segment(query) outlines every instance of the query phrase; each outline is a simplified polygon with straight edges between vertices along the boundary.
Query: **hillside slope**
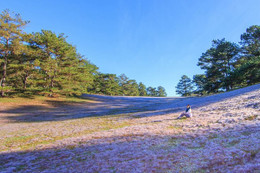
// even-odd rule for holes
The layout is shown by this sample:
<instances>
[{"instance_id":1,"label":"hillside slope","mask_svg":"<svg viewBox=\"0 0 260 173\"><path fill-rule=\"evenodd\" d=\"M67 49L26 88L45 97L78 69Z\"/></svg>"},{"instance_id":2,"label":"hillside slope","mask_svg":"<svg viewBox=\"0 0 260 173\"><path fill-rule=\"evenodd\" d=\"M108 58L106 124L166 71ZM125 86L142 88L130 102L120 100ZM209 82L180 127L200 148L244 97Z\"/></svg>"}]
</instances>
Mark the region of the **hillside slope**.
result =
<instances>
[{"instance_id":1,"label":"hillside slope","mask_svg":"<svg viewBox=\"0 0 260 173\"><path fill-rule=\"evenodd\" d=\"M91 99L96 102L89 105L83 104L74 106L57 108L53 111L49 109L48 114L56 116L59 108L62 113L67 112L67 117L57 117L50 119L34 119L38 121L24 121L19 112L1 110L1 119L10 119L2 123L0 127L1 135L1 140L5 142L1 149L0 160L0 172L105 172L259 172L260 168L260 84L222 94L205 97L185 98L147 98L125 97L108 97L84 95L85 98ZM175 120L177 116L185 109L185 104L191 104L194 117L190 119ZM28 141L20 136L31 137ZM31 142L43 140L36 144ZM11 113L13 118L6 115ZM14 143L7 142L12 139ZM31 116L26 116L26 120ZM16 144L20 141L20 146ZM75 112L77 108L79 112Z\"/></svg>"}]
</instances>

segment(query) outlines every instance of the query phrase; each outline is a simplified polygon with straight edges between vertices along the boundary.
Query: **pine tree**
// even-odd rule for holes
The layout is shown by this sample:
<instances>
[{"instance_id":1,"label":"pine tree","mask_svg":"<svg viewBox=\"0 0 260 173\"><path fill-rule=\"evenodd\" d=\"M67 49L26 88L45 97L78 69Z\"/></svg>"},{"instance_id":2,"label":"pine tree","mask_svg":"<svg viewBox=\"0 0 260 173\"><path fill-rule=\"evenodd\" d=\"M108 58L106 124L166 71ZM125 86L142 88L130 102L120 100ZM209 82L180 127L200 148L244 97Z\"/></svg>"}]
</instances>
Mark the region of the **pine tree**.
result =
<instances>
[{"instance_id":1,"label":"pine tree","mask_svg":"<svg viewBox=\"0 0 260 173\"><path fill-rule=\"evenodd\" d=\"M129 95L128 94L128 90L127 92L128 88L127 83L129 79L125 74L121 74L120 76L119 74L119 84L121 88L121 94L125 96Z\"/></svg>"},{"instance_id":2,"label":"pine tree","mask_svg":"<svg viewBox=\"0 0 260 173\"><path fill-rule=\"evenodd\" d=\"M19 91L23 91L27 90L29 86L33 83L33 75L36 73L37 69L36 71L37 66L35 64L36 58L37 60L37 55L35 51L31 48L29 44L28 44L31 37L31 34L28 34L24 35L24 42L26 42L26 44L24 46L24 50L23 54L19 55L18 58L15 58L10 66L10 75L9 79L15 88L19 90Z\"/></svg>"},{"instance_id":3,"label":"pine tree","mask_svg":"<svg viewBox=\"0 0 260 173\"><path fill-rule=\"evenodd\" d=\"M192 82L196 87L195 91L194 92L195 94L204 95L205 93L205 92L206 76L203 74L196 74L198 75L194 75L193 78Z\"/></svg>"},{"instance_id":4,"label":"pine tree","mask_svg":"<svg viewBox=\"0 0 260 173\"><path fill-rule=\"evenodd\" d=\"M83 56L78 55L79 57L79 63L76 70L76 75L74 75L74 80L77 84L76 87L73 85L75 87L74 90L78 90L81 93L88 93L91 87L93 87L94 83L95 74L96 76L98 73L98 67L82 57Z\"/></svg>"},{"instance_id":5,"label":"pine tree","mask_svg":"<svg viewBox=\"0 0 260 173\"><path fill-rule=\"evenodd\" d=\"M188 77L189 76L183 75L180 80L176 87L176 93L181 95L182 96L190 96L193 91L193 89L192 80Z\"/></svg>"},{"instance_id":6,"label":"pine tree","mask_svg":"<svg viewBox=\"0 0 260 173\"><path fill-rule=\"evenodd\" d=\"M157 95L157 91L155 87L148 87L147 90L147 95L149 96L156 97Z\"/></svg>"},{"instance_id":7,"label":"pine tree","mask_svg":"<svg viewBox=\"0 0 260 173\"><path fill-rule=\"evenodd\" d=\"M224 89L227 91L233 88L234 83L230 77L231 77L231 73L234 71L238 56L239 50L239 48L237 44L226 41L225 42L225 38L220 40L213 40L212 43L212 47L209 49L204 53L202 55L199 59L198 66L205 70L206 74L207 82L205 86L205 90L209 92L213 92L214 93Z\"/></svg>"},{"instance_id":8,"label":"pine tree","mask_svg":"<svg viewBox=\"0 0 260 173\"><path fill-rule=\"evenodd\" d=\"M254 25L248 28L247 28L246 32L241 35L241 40L240 44L242 45L242 55L238 62L239 62L239 66L236 71L236 74L234 74L237 78L239 83L246 83L246 85L249 85L254 84L260 82L260 26Z\"/></svg>"},{"instance_id":9,"label":"pine tree","mask_svg":"<svg viewBox=\"0 0 260 173\"><path fill-rule=\"evenodd\" d=\"M139 91L139 95L142 96L147 96L146 86L141 82L140 82L138 87Z\"/></svg>"},{"instance_id":10,"label":"pine tree","mask_svg":"<svg viewBox=\"0 0 260 173\"><path fill-rule=\"evenodd\" d=\"M76 48L70 44L66 42L66 37L62 34L57 35L51 31L43 30L39 33L34 33L34 37L31 41L31 47L36 50L39 54L39 75L36 77L40 78L38 85L43 87L46 93L53 96L53 93L59 93L68 95L77 94L81 93L79 89L81 88L80 82L84 81L83 79L88 72L86 68L82 63L81 56L76 52ZM83 75L79 73L83 71ZM86 92L87 87L85 87Z\"/></svg>"},{"instance_id":11,"label":"pine tree","mask_svg":"<svg viewBox=\"0 0 260 173\"><path fill-rule=\"evenodd\" d=\"M8 83L8 76L9 78L8 70L11 64L14 63L15 59L19 59L19 55L23 54L25 49L25 47L23 43L24 35L27 34L23 31L23 27L29 22L27 21L23 21L20 15L16 13L14 17L13 18L10 14L8 10L4 10L0 15L0 23L1 27L0 28L0 57L1 73L0 78L1 96L4 96L6 91L10 90L11 83Z\"/></svg>"},{"instance_id":12,"label":"pine tree","mask_svg":"<svg viewBox=\"0 0 260 173\"><path fill-rule=\"evenodd\" d=\"M160 97L166 97L167 95L165 88L161 86L158 86L157 91L157 96Z\"/></svg>"},{"instance_id":13,"label":"pine tree","mask_svg":"<svg viewBox=\"0 0 260 173\"><path fill-rule=\"evenodd\" d=\"M256 25L254 25L246 29L246 32L241 35L241 40L240 44L242 45L242 52L247 58L252 57L260 56L260 26Z\"/></svg>"},{"instance_id":14,"label":"pine tree","mask_svg":"<svg viewBox=\"0 0 260 173\"><path fill-rule=\"evenodd\" d=\"M139 96L139 90L137 82L134 80L128 80L126 84L124 85L125 89L125 92L127 96Z\"/></svg>"},{"instance_id":15,"label":"pine tree","mask_svg":"<svg viewBox=\"0 0 260 173\"><path fill-rule=\"evenodd\" d=\"M101 73L97 75L94 81L94 88L93 86L92 92L96 93L96 94L113 95L118 95L119 92L120 94L120 88L119 84L118 79L115 74L103 74Z\"/></svg>"}]
</instances>

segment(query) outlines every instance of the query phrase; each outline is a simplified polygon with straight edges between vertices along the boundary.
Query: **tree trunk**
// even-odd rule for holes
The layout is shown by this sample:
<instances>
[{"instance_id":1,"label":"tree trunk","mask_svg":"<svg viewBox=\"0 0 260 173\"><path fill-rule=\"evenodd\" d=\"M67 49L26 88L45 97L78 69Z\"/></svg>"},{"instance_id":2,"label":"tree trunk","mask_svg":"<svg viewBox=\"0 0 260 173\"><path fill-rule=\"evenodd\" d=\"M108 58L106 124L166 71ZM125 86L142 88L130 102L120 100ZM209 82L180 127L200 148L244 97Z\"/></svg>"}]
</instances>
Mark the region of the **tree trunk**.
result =
<instances>
[{"instance_id":1,"label":"tree trunk","mask_svg":"<svg viewBox=\"0 0 260 173\"><path fill-rule=\"evenodd\" d=\"M28 72L27 72L25 77L23 81L24 85L24 87L22 88L26 89L27 87L27 82L28 76L29 78Z\"/></svg>"},{"instance_id":2,"label":"tree trunk","mask_svg":"<svg viewBox=\"0 0 260 173\"><path fill-rule=\"evenodd\" d=\"M54 75L51 79L51 88L55 87L54 86Z\"/></svg>"},{"instance_id":3,"label":"tree trunk","mask_svg":"<svg viewBox=\"0 0 260 173\"><path fill-rule=\"evenodd\" d=\"M3 67L3 75L1 81L1 96L4 97L5 93L3 88L5 87L6 73L7 63L7 59L5 56L5 59Z\"/></svg>"}]
</instances>

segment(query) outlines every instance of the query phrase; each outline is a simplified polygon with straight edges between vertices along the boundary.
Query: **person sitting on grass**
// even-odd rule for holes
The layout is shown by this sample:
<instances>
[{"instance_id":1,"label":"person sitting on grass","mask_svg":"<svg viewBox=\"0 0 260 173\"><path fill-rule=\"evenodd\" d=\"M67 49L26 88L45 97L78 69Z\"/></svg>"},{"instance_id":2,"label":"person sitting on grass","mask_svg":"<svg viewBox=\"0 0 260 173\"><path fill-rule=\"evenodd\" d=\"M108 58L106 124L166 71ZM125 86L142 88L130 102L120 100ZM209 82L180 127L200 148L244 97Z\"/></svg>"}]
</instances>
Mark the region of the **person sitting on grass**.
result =
<instances>
[{"instance_id":1,"label":"person sitting on grass","mask_svg":"<svg viewBox=\"0 0 260 173\"><path fill-rule=\"evenodd\" d=\"M181 114L177 119L179 119L185 116L188 118L191 118L192 116L191 110L191 106L188 104L186 108L186 111Z\"/></svg>"}]
</instances>

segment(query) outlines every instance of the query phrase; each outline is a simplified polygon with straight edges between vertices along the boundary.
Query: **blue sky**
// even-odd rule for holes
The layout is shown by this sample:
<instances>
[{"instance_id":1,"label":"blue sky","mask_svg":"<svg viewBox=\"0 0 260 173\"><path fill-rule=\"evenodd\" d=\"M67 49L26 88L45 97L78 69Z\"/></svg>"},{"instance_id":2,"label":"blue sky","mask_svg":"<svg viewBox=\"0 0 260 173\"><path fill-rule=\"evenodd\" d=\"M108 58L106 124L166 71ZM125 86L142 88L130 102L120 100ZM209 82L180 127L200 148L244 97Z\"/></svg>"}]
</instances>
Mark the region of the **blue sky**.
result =
<instances>
[{"instance_id":1,"label":"blue sky","mask_svg":"<svg viewBox=\"0 0 260 173\"><path fill-rule=\"evenodd\" d=\"M30 21L25 30L28 32L37 32L43 29L54 31L56 34L63 33L68 37L68 42L76 46L78 51L93 63L98 66L103 73L126 74L130 79L134 79L138 82L142 82L147 86L156 87L160 85L166 89L168 96L176 96L175 87L183 74L188 75L191 79L193 75L203 73L197 65L198 60L202 53L206 51L211 45L211 40L226 38L226 40L234 42L239 42L241 33L242 35L250 25L260 25L260 0L254 0L161 0L54 0L0 0L0 10L8 9L21 14L22 18Z\"/></svg>"}]
</instances>

